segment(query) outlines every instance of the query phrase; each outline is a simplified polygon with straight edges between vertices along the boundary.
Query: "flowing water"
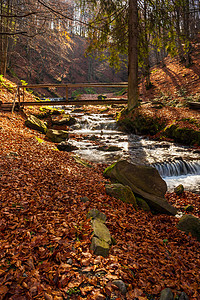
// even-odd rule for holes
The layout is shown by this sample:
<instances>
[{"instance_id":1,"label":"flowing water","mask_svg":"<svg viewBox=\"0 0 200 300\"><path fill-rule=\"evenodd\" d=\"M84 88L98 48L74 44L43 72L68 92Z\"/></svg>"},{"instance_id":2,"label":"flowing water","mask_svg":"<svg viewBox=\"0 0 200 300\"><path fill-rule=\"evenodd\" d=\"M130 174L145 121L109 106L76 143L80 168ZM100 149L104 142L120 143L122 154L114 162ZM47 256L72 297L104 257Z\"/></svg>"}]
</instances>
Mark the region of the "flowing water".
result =
<instances>
[{"instance_id":1,"label":"flowing water","mask_svg":"<svg viewBox=\"0 0 200 300\"><path fill-rule=\"evenodd\" d=\"M76 118L77 122L74 126L71 126L73 133L81 135L82 139L78 141L70 140L68 141L79 148L75 152L84 159L95 162L108 164L120 159L127 159L135 163L150 165L153 165L159 172L162 177L166 182L168 186L168 191L173 191L174 187L180 184L184 185L185 189L198 193L200 193L200 156L198 151L193 150L188 147L178 145L164 141L164 142L153 141L143 137L132 134L128 134L121 131L117 128L116 121L111 117L102 113L85 115L86 113L73 111L69 113Z\"/></svg>"}]
</instances>

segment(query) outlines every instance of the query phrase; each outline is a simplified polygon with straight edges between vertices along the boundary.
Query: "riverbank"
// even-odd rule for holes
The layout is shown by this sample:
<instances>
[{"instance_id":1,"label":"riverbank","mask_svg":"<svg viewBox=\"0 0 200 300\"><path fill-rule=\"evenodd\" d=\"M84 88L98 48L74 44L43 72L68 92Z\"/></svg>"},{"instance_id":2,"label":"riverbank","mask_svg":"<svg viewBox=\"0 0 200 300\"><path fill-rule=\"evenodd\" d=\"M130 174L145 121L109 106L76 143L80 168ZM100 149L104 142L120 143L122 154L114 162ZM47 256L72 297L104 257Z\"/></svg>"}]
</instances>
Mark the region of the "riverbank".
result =
<instances>
[{"instance_id":1,"label":"riverbank","mask_svg":"<svg viewBox=\"0 0 200 300\"><path fill-rule=\"evenodd\" d=\"M0 251L1 258L0 279L0 296L4 299L107 299L125 298L112 282L115 279L120 279L126 284L127 290L126 299L158 299L162 289L169 286L176 296L183 290L192 299L199 299L199 270L200 266L198 249L200 242L176 229L177 218L164 215L156 216L141 210L135 211L131 204L126 204L105 194L105 185L107 181L103 176L104 165L90 163L90 167L82 164L70 154L58 151L54 144L44 139L44 135L25 127L23 115L0 112L0 175L1 183L0 206L0 236L1 240ZM90 251L91 235L90 224L86 217L88 211L93 208L97 208L108 216L106 224L116 241L116 245L112 246L109 257L105 258L93 256ZM182 211L190 203L194 208L192 215L200 217L200 196L186 192L181 197L171 193L167 195L168 201Z\"/></svg>"}]
</instances>

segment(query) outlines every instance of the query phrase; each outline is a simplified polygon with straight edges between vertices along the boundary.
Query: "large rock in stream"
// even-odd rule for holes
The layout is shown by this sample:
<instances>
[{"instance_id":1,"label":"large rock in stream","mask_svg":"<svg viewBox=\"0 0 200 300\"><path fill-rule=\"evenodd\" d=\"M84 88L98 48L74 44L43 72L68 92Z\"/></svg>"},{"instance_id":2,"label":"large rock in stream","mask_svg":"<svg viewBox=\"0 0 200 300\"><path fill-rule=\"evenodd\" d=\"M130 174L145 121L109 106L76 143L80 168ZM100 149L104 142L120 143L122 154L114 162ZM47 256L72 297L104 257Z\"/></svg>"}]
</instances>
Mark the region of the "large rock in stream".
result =
<instances>
[{"instance_id":1,"label":"large rock in stream","mask_svg":"<svg viewBox=\"0 0 200 300\"><path fill-rule=\"evenodd\" d=\"M55 143L61 143L61 142L66 140L68 137L68 131L61 130L49 129L46 134L46 138L47 136L49 140Z\"/></svg>"},{"instance_id":2,"label":"large rock in stream","mask_svg":"<svg viewBox=\"0 0 200 300\"><path fill-rule=\"evenodd\" d=\"M151 209L159 213L163 213L171 215L175 215L177 212L176 208L170 205L165 198L165 194L167 190L167 186L165 181L161 177L156 169L150 166L138 165L122 160L115 163L109 167L104 171L104 176L112 179L130 187L134 193L143 197L149 205Z\"/></svg>"},{"instance_id":3,"label":"large rock in stream","mask_svg":"<svg viewBox=\"0 0 200 300\"><path fill-rule=\"evenodd\" d=\"M62 118L57 118L59 117L52 118L52 124L55 125L61 126L64 125L70 126L75 124L76 123L76 119L68 114L64 114L63 116L62 114Z\"/></svg>"}]
</instances>

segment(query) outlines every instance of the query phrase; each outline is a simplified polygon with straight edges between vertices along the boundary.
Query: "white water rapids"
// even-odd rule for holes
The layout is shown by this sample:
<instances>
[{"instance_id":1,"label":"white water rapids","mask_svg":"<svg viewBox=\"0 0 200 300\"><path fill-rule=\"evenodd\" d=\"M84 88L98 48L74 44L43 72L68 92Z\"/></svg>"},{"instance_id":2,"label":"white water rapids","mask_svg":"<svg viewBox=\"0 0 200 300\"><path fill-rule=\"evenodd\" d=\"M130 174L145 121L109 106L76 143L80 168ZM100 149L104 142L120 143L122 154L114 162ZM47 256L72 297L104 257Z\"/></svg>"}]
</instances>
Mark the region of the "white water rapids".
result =
<instances>
[{"instance_id":1,"label":"white water rapids","mask_svg":"<svg viewBox=\"0 0 200 300\"><path fill-rule=\"evenodd\" d=\"M80 141L70 140L70 134L69 137L69 142L78 147L74 152L84 159L95 162L109 164L120 159L126 159L130 160L134 163L145 164L150 164L156 167L160 174L166 182L168 187L168 191L173 191L174 187L182 183L186 190L189 190L200 194L200 165L199 152L189 148L164 141L163 142L153 141L143 137L131 134L124 133L117 128L116 121L110 116L102 113L96 114L90 114L86 115L85 112L81 112L71 111L72 107L68 113L76 118L77 122L75 125L71 126L72 130L71 132L82 136L84 138Z\"/></svg>"}]
</instances>

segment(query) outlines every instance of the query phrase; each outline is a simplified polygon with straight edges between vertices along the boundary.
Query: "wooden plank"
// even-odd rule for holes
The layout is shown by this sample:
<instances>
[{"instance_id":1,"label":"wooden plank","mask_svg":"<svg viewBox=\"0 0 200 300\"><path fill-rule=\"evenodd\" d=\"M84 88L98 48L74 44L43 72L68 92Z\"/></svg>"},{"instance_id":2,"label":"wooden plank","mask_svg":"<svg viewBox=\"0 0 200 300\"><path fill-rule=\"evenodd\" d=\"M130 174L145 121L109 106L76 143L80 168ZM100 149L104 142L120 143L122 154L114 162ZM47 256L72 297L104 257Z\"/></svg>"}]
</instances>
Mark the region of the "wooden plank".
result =
<instances>
[{"instance_id":1,"label":"wooden plank","mask_svg":"<svg viewBox=\"0 0 200 300\"><path fill-rule=\"evenodd\" d=\"M98 105L117 104L126 104L128 100L124 99L108 99L106 100L73 100L72 102L72 100L65 102L67 101L54 101L30 102L25 102L19 104L22 106L56 106L75 105ZM7 105L12 105L12 103L7 103Z\"/></svg>"},{"instance_id":2,"label":"wooden plank","mask_svg":"<svg viewBox=\"0 0 200 300\"><path fill-rule=\"evenodd\" d=\"M24 85L19 85L18 87L23 89L28 88L44 88L48 87L57 88L64 88L68 87L72 88L81 87L128 87L128 83L126 82L117 83L79 83L71 84L73 83L63 84L37 84L22 86Z\"/></svg>"},{"instance_id":3,"label":"wooden plank","mask_svg":"<svg viewBox=\"0 0 200 300\"><path fill-rule=\"evenodd\" d=\"M110 84L106 83L102 84L97 84L93 83L87 84L82 84L76 83L78 84L68 84L68 87L72 88L85 87L105 87L103 88L108 87L128 87L128 84L127 83L123 83L119 84L121 83Z\"/></svg>"}]
</instances>

